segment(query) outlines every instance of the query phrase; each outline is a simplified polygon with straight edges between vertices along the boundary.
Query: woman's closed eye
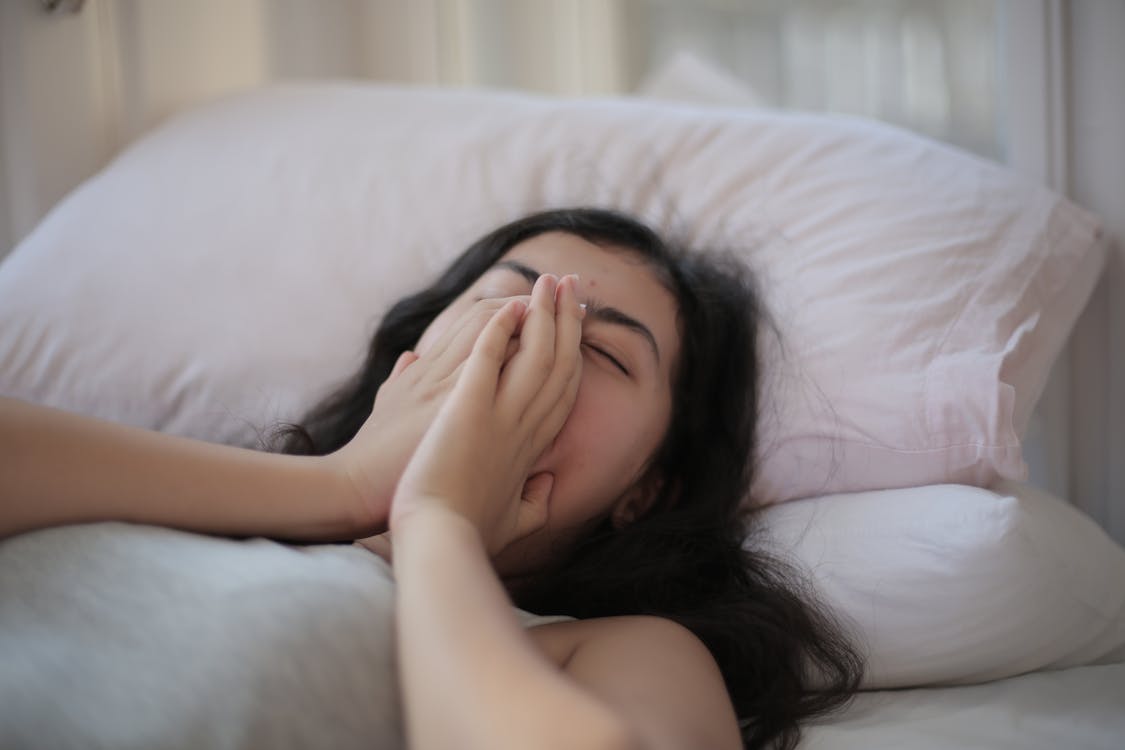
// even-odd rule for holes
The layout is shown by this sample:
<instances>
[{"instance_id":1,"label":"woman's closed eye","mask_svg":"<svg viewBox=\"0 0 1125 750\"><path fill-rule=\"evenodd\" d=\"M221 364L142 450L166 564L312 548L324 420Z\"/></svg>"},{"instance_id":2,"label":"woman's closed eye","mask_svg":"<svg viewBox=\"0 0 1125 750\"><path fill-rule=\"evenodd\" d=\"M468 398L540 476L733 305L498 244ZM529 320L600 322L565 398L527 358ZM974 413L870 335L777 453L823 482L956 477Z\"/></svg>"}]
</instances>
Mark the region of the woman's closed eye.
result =
<instances>
[{"instance_id":1,"label":"woman's closed eye","mask_svg":"<svg viewBox=\"0 0 1125 750\"><path fill-rule=\"evenodd\" d=\"M592 351L615 367L626 376L630 375L629 370L623 365L621 361L611 354L604 348L596 344L588 342L583 342L583 346Z\"/></svg>"}]
</instances>

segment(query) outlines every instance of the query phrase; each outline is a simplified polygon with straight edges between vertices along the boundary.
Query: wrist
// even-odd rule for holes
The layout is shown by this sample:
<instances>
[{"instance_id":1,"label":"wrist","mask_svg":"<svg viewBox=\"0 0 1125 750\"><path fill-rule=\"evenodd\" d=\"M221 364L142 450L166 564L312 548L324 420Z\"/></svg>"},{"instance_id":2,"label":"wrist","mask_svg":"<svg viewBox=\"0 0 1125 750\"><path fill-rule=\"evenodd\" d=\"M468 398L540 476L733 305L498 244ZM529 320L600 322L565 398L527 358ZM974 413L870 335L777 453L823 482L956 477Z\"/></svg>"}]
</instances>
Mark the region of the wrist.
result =
<instances>
[{"instance_id":1,"label":"wrist","mask_svg":"<svg viewBox=\"0 0 1125 750\"><path fill-rule=\"evenodd\" d=\"M261 474L269 476L270 489L265 484L248 492L236 507L227 504L231 511L246 519L239 522L247 527L245 532L232 528L231 532L309 543L339 541L364 535L349 485L330 462L319 456L293 456L261 453L263 461Z\"/></svg>"},{"instance_id":2,"label":"wrist","mask_svg":"<svg viewBox=\"0 0 1125 750\"><path fill-rule=\"evenodd\" d=\"M469 519L436 501L412 499L410 509L392 515L390 527L397 548L429 543L446 544L453 540L477 546L484 552L484 545L478 529Z\"/></svg>"},{"instance_id":3,"label":"wrist","mask_svg":"<svg viewBox=\"0 0 1125 750\"><path fill-rule=\"evenodd\" d=\"M387 531L389 502L380 499L385 495L382 488L373 485L368 474L359 474L347 456L338 451L330 454L313 458L315 462L331 506L337 509L340 517L347 528L345 536L358 539Z\"/></svg>"},{"instance_id":4,"label":"wrist","mask_svg":"<svg viewBox=\"0 0 1125 750\"><path fill-rule=\"evenodd\" d=\"M409 513L396 516L392 523L395 577L401 592L417 592L447 585L452 578L482 576L486 578L495 574L486 549L476 528L464 517L446 508L436 506L412 508Z\"/></svg>"}]
</instances>

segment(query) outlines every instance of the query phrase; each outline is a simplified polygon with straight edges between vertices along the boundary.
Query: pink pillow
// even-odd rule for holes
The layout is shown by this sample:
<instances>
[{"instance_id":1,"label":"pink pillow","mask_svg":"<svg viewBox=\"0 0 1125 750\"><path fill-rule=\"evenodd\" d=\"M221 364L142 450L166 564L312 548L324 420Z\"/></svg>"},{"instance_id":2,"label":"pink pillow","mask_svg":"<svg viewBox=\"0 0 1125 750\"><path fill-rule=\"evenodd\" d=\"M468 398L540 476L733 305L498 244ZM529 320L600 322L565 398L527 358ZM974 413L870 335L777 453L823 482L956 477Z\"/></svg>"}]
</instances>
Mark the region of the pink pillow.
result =
<instances>
[{"instance_id":1,"label":"pink pillow","mask_svg":"<svg viewBox=\"0 0 1125 750\"><path fill-rule=\"evenodd\" d=\"M737 248L756 271L781 337L764 344L765 387L756 500L767 502L837 492L948 482L985 485L997 477L1022 477L1019 437L1050 368L1104 261L1094 218L1071 203L990 163L894 128L857 119L613 100L569 101L499 93L398 89L359 85L301 85L265 90L182 116L143 139L64 201L0 268L0 392L176 433L254 445L261 427L299 416L359 366L374 321L395 299L425 283L476 236L509 219L545 207L595 203L630 211L699 245Z\"/></svg>"}]
</instances>

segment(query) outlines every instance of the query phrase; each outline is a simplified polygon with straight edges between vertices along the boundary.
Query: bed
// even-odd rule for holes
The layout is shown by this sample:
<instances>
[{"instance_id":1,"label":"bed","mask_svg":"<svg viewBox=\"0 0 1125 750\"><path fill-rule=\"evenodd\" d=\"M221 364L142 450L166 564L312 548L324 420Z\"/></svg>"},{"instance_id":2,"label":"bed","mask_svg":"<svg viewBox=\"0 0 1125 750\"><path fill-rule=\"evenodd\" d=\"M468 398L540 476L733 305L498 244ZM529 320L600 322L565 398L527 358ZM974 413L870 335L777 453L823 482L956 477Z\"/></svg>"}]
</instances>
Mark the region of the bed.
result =
<instances>
[{"instance_id":1,"label":"bed","mask_svg":"<svg viewBox=\"0 0 1125 750\"><path fill-rule=\"evenodd\" d=\"M1021 441L1053 363L1100 275L1105 259L1097 218L1048 190L984 161L896 129L858 119L626 100L558 100L499 92L459 92L339 83L280 86L225 100L177 118L140 140L64 201L0 266L0 393L165 431L234 444L261 447L271 424L297 418L358 366L366 339L383 308L444 266L465 244L497 223L548 205L597 204L633 212L695 247L736 250L755 271L772 318L761 354L768 364L753 502L765 504L763 531L746 543L768 545L806 571L820 596L844 619L869 658L864 690L845 712L810 725L802 747L1120 748L1125 740L1125 551L1077 509L1027 484ZM389 623L393 589L383 562L361 548L218 539L125 524L96 524L36 532L0 542L0 745L7 747L400 747Z\"/></svg>"}]
</instances>

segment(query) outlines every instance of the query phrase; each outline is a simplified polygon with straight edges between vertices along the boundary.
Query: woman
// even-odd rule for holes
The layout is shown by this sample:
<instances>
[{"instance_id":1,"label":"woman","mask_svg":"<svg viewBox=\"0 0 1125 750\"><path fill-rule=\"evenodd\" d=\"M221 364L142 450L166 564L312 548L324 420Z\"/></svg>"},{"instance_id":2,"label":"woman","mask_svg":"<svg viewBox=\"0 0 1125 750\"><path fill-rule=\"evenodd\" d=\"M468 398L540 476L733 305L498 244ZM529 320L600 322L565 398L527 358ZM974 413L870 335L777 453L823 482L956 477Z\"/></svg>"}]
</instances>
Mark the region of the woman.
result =
<instances>
[{"instance_id":1,"label":"woman","mask_svg":"<svg viewBox=\"0 0 1125 750\"><path fill-rule=\"evenodd\" d=\"M841 704L858 683L859 661L828 619L802 600L775 562L743 551L739 502L746 492L756 406L755 297L736 269L674 250L643 225L610 211L580 209L541 213L502 227L474 244L431 287L391 308L375 335L367 362L352 382L284 437L288 455L259 453L160 435L9 402L2 405L0 449L6 453L4 534L54 524L113 518L214 533L325 541L391 533L364 543L393 560L398 590L398 650L408 735L413 747L548 747L727 748L795 745L799 720ZM511 602L528 610L583 618L523 630Z\"/></svg>"}]
</instances>

